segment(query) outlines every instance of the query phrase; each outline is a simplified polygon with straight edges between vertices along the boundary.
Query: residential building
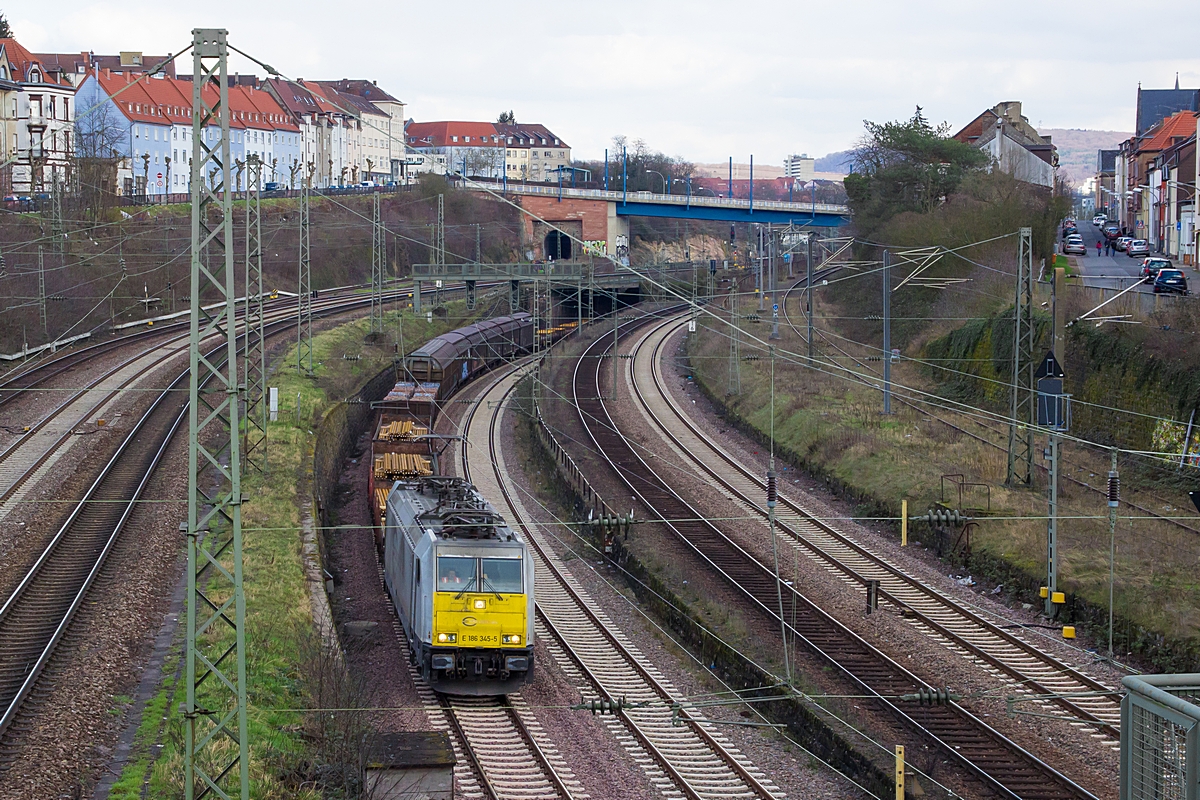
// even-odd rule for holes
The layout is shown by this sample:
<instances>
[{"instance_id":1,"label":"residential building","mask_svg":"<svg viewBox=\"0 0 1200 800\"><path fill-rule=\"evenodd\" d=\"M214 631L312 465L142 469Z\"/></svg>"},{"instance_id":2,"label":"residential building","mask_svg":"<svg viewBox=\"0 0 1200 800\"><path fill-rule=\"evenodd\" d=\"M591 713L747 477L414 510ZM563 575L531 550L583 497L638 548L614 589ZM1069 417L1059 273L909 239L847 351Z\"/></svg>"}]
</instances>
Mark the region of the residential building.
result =
<instances>
[{"instance_id":1,"label":"residential building","mask_svg":"<svg viewBox=\"0 0 1200 800\"><path fill-rule=\"evenodd\" d=\"M77 151L82 158L115 158L119 192L129 197L190 192L192 148L192 84L187 81L153 77L127 72L91 71L80 84L76 100L85 111L79 120ZM264 181L284 181L284 175L298 174L301 149L300 128L268 92L240 85L229 88L230 128L230 152L233 170L233 189L244 190L246 183L245 163L252 153L265 164ZM206 87L207 101L216 102L216 88ZM213 125L203 135L215 142L217 134Z\"/></svg>"},{"instance_id":2,"label":"residential building","mask_svg":"<svg viewBox=\"0 0 1200 800\"><path fill-rule=\"evenodd\" d=\"M1135 136L1140 137L1144 135L1159 122L1181 111L1200 112L1200 90L1192 89L1180 89L1177 75L1174 89L1159 90L1144 89L1138 84L1135 126Z\"/></svg>"},{"instance_id":3,"label":"residential building","mask_svg":"<svg viewBox=\"0 0 1200 800\"><path fill-rule=\"evenodd\" d=\"M74 119L74 87L56 73L47 70L37 58L12 38L0 38L0 130L3 158L0 162L0 192L21 196L50 191L55 181L68 181L72 150L72 131Z\"/></svg>"},{"instance_id":4,"label":"residential building","mask_svg":"<svg viewBox=\"0 0 1200 800\"><path fill-rule=\"evenodd\" d=\"M1121 144L1116 173L1117 194L1123 198L1121 222L1130 235L1147 239L1153 249L1160 250L1166 243L1162 188L1164 180L1169 180L1157 164L1158 157L1165 151L1195 135L1197 127L1196 114L1191 111L1180 111L1157 122L1141 135L1132 137Z\"/></svg>"},{"instance_id":5,"label":"residential building","mask_svg":"<svg viewBox=\"0 0 1200 800\"><path fill-rule=\"evenodd\" d=\"M1096 173L1094 177L1095 211L1104 213L1111 219L1116 219L1118 215L1118 204L1116 200L1116 165L1119 153L1119 149L1097 150L1097 160Z\"/></svg>"},{"instance_id":6,"label":"residential building","mask_svg":"<svg viewBox=\"0 0 1200 800\"><path fill-rule=\"evenodd\" d=\"M1188 119L1189 112L1178 112L1182 118L1179 133L1191 132L1184 136L1172 136L1169 141L1150 163L1147 183L1150 239L1155 248L1171 257L1194 264L1194 236L1195 186L1193 178L1196 171L1196 130L1195 115Z\"/></svg>"},{"instance_id":7,"label":"residential building","mask_svg":"<svg viewBox=\"0 0 1200 800\"><path fill-rule=\"evenodd\" d=\"M513 123L494 125L506 145L504 172L510 180L527 180L541 182L558 181L561 174L564 180L570 178L571 154L570 146L543 125Z\"/></svg>"},{"instance_id":8,"label":"residential building","mask_svg":"<svg viewBox=\"0 0 1200 800\"><path fill-rule=\"evenodd\" d=\"M959 141L973 145L991 156L993 166L1021 181L1053 189L1059 157L1050 137L1042 137L1021 113L1022 105L1019 101L1005 101L982 113L952 137Z\"/></svg>"},{"instance_id":9,"label":"residential building","mask_svg":"<svg viewBox=\"0 0 1200 800\"><path fill-rule=\"evenodd\" d=\"M405 155L404 138L405 104L378 87L375 81L342 79L338 81L319 82L321 86L337 91L339 97L357 106L364 140L364 175L375 181L387 180L399 181L403 170ZM365 161L366 157L372 159L369 168Z\"/></svg>"},{"instance_id":10,"label":"residential building","mask_svg":"<svg viewBox=\"0 0 1200 800\"><path fill-rule=\"evenodd\" d=\"M36 58L44 65L47 70L76 87L82 84L89 71L97 71L105 69L118 73L129 72L144 73L165 62L158 74L168 78L176 78L174 60L167 61L168 56L145 56L141 51L123 51L116 55L100 55L90 52L66 54L36 54Z\"/></svg>"},{"instance_id":11,"label":"residential building","mask_svg":"<svg viewBox=\"0 0 1200 800\"><path fill-rule=\"evenodd\" d=\"M506 152L504 141L495 124L483 122L444 121L419 123L410 120L405 127L405 143L409 150L430 155L445 155L448 172L499 180L504 175Z\"/></svg>"},{"instance_id":12,"label":"residential building","mask_svg":"<svg viewBox=\"0 0 1200 800\"><path fill-rule=\"evenodd\" d=\"M815 178L815 159L808 157L806 153L799 155L790 155L785 157L783 166L784 172L784 177L808 182Z\"/></svg>"},{"instance_id":13,"label":"residential building","mask_svg":"<svg viewBox=\"0 0 1200 800\"><path fill-rule=\"evenodd\" d=\"M353 119L345 109L329 101L315 84L312 91L303 80L293 82L281 79L269 79L262 85L291 117L300 132L300 158L302 167L295 179L307 181L310 187L319 188L345 184L349 179L350 168L348 147L349 130Z\"/></svg>"}]
</instances>

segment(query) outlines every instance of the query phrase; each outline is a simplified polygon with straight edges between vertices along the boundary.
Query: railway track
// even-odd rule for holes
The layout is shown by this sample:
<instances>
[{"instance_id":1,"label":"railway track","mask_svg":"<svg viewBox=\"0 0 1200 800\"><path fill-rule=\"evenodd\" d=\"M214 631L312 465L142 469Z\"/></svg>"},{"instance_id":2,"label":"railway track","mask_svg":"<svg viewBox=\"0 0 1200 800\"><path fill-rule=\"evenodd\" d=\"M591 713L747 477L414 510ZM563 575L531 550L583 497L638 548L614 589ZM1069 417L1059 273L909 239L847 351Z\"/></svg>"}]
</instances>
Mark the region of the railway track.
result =
<instances>
[{"instance_id":1,"label":"railway track","mask_svg":"<svg viewBox=\"0 0 1200 800\"><path fill-rule=\"evenodd\" d=\"M712 524L678 493L639 456L637 450L621 433L602 398L601 372L613 343L610 336L594 341L577 362L573 378L573 395L583 425L595 449L632 492L691 551L776 624L783 624L800 644L874 699L872 706L890 712L938 747L956 771L998 796L1028 800L1062 800L1066 798L1094 798L1091 793L999 733L956 703L928 706L899 700L901 696L937 690L832 618Z\"/></svg>"},{"instance_id":2,"label":"railway track","mask_svg":"<svg viewBox=\"0 0 1200 800\"><path fill-rule=\"evenodd\" d=\"M38 684L105 562L106 557L125 528L141 494L176 431L184 424L187 407L186 392L187 371L185 367L132 427L33 565L0 608L0 740L5 746L30 723L28 700L43 696L49 688ZM314 311L314 317L333 315L369 304L369 297L331 301ZM291 332L295 321L287 313L264 328L268 338ZM220 346L208 356L216 359L225 349Z\"/></svg>"},{"instance_id":3,"label":"railway track","mask_svg":"<svg viewBox=\"0 0 1200 800\"><path fill-rule=\"evenodd\" d=\"M1112 698L1113 688L1050 655L906 573L901 568L820 519L798 501L779 492L776 527L807 554L865 593L867 580L879 580L880 598L908 618L922 633L969 658L981 661L1006 681L1011 680L1025 694L1056 695L1099 693L1093 696L1061 697L1053 702L1076 719L1109 735L1115 748L1119 740L1120 704ZM728 497L766 524L765 482L705 434L672 397L665 384L663 367L667 360L664 350L673 335L687 323L683 317L660 324L634 344L632 370L635 396L648 418L702 478L720 485Z\"/></svg>"},{"instance_id":4,"label":"railway track","mask_svg":"<svg viewBox=\"0 0 1200 800\"><path fill-rule=\"evenodd\" d=\"M714 727L696 712L681 712L682 725L676 724L671 705L683 698L595 604L547 545L536 528L525 524L531 518L512 484L499 444L509 398L524 373L514 366L493 381L475 399L464 420L465 439L461 454L463 473L488 497L503 498L510 524L520 528L534 555L539 636L556 659L585 691L588 699L628 702L635 705L606 720L611 731L640 764L656 787L669 796L677 793L693 800L724 798L781 798L782 794L751 761L737 751ZM490 409L490 414L477 414L480 408Z\"/></svg>"}]
</instances>

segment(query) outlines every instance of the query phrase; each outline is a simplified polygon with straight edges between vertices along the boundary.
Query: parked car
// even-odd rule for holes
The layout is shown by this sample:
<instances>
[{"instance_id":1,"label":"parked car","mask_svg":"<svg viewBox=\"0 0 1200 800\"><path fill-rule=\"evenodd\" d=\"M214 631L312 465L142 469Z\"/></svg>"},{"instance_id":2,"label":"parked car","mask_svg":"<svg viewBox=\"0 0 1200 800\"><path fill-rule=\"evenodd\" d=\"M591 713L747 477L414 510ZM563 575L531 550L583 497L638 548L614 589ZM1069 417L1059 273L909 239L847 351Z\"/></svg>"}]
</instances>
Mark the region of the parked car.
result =
<instances>
[{"instance_id":1,"label":"parked car","mask_svg":"<svg viewBox=\"0 0 1200 800\"><path fill-rule=\"evenodd\" d=\"M1103 226L1102 231L1106 238L1112 240L1120 237L1120 226L1114 222L1112 223L1107 223Z\"/></svg>"},{"instance_id":2,"label":"parked car","mask_svg":"<svg viewBox=\"0 0 1200 800\"><path fill-rule=\"evenodd\" d=\"M1072 254L1087 255L1087 248L1081 237L1077 236L1068 237L1064 245L1063 250L1064 254Z\"/></svg>"},{"instance_id":3,"label":"parked car","mask_svg":"<svg viewBox=\"0 0 1200 800\"><path fill-rule=\"evenodd\" d=\"M1133 238L1128 236L1120 236L1114 240L1113 245L1114 248L1119 251L1125 251L1129 243L1133 241Z\"/></svg>"},{"instance_id":4,"label":"parked car","mask_svg":"<svg viewBox=\"0 0 1200 800\"><path fill-rule=\"evenodd\" d=\"M1146 282L1152 282L1157 275L1159 270L1166 268L1168 269L1173 268L1172 262L1168 259L1157 257L1148 257L1143 260L1141 275L1146 279Z\"/></svg>"},{"instance_id":5,"label":"parked car","mask_svg":"<svg viewBox=\"0 0 1200 800\"><path fill-rule=\"evenodd\" d=\"M263 185L263 190L268 192L281 190L285 188L281 182L269 181Z\"/></svg>"},{"instance_id":6,"label":"parked car","mask_svg":"<svg viewBox=\"0 0 1200 800\"><path fill-rule=\"evenodd\" d=\"M1187 295L1188 291L1186 279L1182 271L1174 268L1162 268L1153 282L1153 293L1175 293Z\"/></svg>"},{"instance_id":7,"label":"parked car","mask_svg":"<svg viewBox=\"0 0 1200 800\"><path fill-rule=\"evenodd\" d=\"M1107 220L1106 215L1102 214L1096 214L1092 220L1092 224L1097 227L1101 227Z\"/></svg>"},{"instance_id":8,"label":"parked car","mask_svg":"<svg viewBox=\"0 0 1200 800\"><path fill-rule=\"evenodd\" d=\"M1130 257L1145 256L1149 255L1150 249L1147 240L1141 239L1130 240L1125 249L1126 254Z\"/></svg>"}]
</instances>

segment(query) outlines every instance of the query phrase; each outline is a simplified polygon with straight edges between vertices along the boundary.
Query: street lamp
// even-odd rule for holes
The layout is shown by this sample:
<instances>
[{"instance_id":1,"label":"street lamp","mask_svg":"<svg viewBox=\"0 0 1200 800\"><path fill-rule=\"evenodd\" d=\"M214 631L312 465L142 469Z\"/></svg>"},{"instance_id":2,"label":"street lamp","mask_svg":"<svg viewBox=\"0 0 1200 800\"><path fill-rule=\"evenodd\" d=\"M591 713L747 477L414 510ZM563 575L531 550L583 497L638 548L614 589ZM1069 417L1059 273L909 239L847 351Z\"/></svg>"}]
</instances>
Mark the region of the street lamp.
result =
<instances>
[{"instance_id":1,"label":"street lamp","mask_svg":"<svg viewBox=\"0 0 1200 800\"><path fill-rule=\"evenodd\" d=\"M653 169L647 169L646 174L654 173L654 174L659 176L662 180L662 193L667 194L671 194L671 184L667 180L667 176L659 172L659 170Z\"/></svg>"}]
</instances>

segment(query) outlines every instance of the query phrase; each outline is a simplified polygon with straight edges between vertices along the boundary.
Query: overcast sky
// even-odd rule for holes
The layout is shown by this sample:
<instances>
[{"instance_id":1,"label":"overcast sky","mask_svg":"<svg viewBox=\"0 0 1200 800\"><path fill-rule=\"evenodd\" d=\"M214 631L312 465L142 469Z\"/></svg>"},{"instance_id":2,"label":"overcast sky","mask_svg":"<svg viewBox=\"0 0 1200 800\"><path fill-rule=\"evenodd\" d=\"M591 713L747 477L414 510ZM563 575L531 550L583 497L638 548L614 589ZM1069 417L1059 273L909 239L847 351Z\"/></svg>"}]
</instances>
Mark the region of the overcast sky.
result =
<instances>
[{"instance_id":1,"label":"overcast sky","mask_svg":"<svg viewBox=\"0 0 1200 800\"><path fill-rule=\"evenodd\" d=\"M1136 87L1170 88L1178 71L1183 88L1200 86L1200 18L1193 0L1129 3L1007 0L1003 3L909 2L903 0L809 3L780 0L748 0L743 2L616 0L604 3L528 2L367 3L318 2L254 3L217 0L195 4L136 1L54 3L21 1L3 7L19 41L34 52L141 50L150 55L187 46L193 26L226 27L231 43L293 78L369 78L408 104L408 115L418 120L461 119L493 120L501 110L514 109L519 121L543 122L573 146L577 158L598 158L615 133L644 139L652 148L700 162L755 159L777 165L790 152L820 155L850 147L862 131L862 121L907 118L919 103L930 120L960 126L1000 100L1020 100L1034 126L1132 130ZM183 74L191 72L190 55L176 65ZM263 72L240 59L235 68Z\"/></svg>"}]
</instances>

